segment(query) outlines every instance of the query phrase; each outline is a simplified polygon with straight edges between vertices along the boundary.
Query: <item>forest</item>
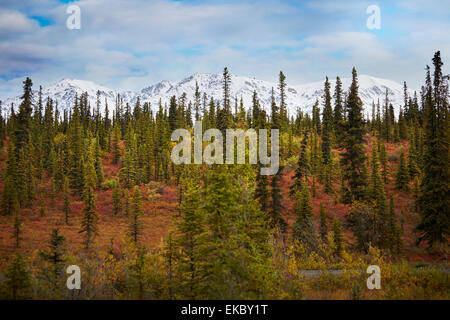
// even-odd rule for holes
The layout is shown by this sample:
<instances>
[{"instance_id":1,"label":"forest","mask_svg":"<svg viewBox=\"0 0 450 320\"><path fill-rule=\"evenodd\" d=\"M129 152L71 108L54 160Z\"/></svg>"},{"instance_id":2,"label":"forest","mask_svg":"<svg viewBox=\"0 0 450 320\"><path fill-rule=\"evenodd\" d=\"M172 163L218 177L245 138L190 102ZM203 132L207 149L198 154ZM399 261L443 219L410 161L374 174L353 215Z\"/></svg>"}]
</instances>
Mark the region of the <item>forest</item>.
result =
<instances>
[{"instance_id":1,"label":"forest","mask_svg":"<svg viewBox=\"0 0 450 320\"><path fill-rule=\"evenodd\" d=\"M0 298L9 299L450 299L448 244L450 230L450 140L448 75L444 74L439 50L426 67L422 89L410 96L406 81L404 103L396 115L387 90L384 101L373 101L371 116L365 116L358 90L358 71L353 67L351 87L344 89L338 76L334 89L325 78L323 102L316 101L311 114L298 111L289 115L286 105L286 75L279 72L279 104L273 93L270 109L266 111L260 104L255 90L251 106L244 106L242 99L230 96L230 73L223 68L223 97L209 97L197 86L194 100L173 96L168 104L151 105L138 99L134 105L128 105L118 94L114 107L97 98L96 106L89 105L86 93L77 97L71 110L58 110L58 102L42 96L42 88L34 92L31 78L24 80L20 106L6 106L9 117L0 116ZM278 129L280 133L280 168L275 175L260 175L260 164L173 164L170 154L177 142L171 141L171 132L183 127L193 134L194 121L202 121L203 129ZM66 268L72 265L80 266L81 289L68 290ZM379 266L381 271L381 289L370 290L366 284L369 265Z\"/></svg>"}]
</instances>

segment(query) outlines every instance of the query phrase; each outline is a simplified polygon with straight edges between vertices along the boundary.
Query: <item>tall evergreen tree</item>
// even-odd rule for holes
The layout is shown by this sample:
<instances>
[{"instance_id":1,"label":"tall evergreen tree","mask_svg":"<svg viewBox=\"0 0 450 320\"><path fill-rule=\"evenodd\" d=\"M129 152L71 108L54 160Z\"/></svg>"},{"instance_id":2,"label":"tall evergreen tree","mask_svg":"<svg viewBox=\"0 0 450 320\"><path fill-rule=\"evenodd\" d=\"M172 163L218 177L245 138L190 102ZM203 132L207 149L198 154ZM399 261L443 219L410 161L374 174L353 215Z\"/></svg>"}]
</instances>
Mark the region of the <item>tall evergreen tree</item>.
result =
<instances>
[{"instance_id":1,"label":"tall evergreen tree","mask_svg":"<svg viewBox=\"0 0 450 320\"><path fill-rule=\"evenodd\" d=\"M113 164L117 164L119 162L121 154L120 151L120 144L119 146L120 139L120 130L118 125L115 125L113 128L111 143L112 145L111 147L112 151L112 162Z\"/></svg>"},{"instance_id":2,"label":"tall evergreen tree","mask_svg":"<svg viewBox=\"0 0 450 320\"><path fill-rule=\"evenodd\" d=\"M377 149L374 147L372 150L372 162L371 185L371 190L370 194L374 201L376 202L380 215L383 215L386 211L387 206L386 201L386 197L385 192L384 183L380 174L378 154Z\"/></svg>"},{"instance_id":3,"label":"tall evergreen tree","mask_svg":"<svg viewBox=\"0 0 450 320\"><path fill-rule=\"evenodd\" d=\"M358 93L358 83L356 69L353 67L352 74L352 83L350 87L346 106L347 112L348 122L346 125L346 136L343 142L343 146L346 151L344 152L341 160L344 171L344 177L347 182L354 200L364 200L366 192L367 178L364 174L364 170L366 159L364 151L364 121L362 113L362 103Z\"/></svg>"},{"instance_id":4,"label":"tall evergreen tree","mask_svg":"<svg viewBox=\"0 0 450 320\"><path fill-rule=\"evenodd\" d=\"M329 164L331 157L331 138L333 130L333 113L331 103L330 84L327 76L324 87L324 104L322 124L322 156L323 162L325 166Z\"/></svg>"},{"instance_id":5,"label":"tall evergreen tree","mask_svg":"<svg viewBox=\"0 0 450 320\"><path fill-rule=\"evenodd\" d=\"M89 187L96 191L97 186L98 180L95 165L95 161L93 152L92 148L89 148L86 158L83 171L85 176L84 177L85 187Z\"/></svg>"},{"instance_id":6,"label":"tall evergreen tree","mask_svg":"<svg viewBox=\"0 0 450 320\"><path fill-rule=\"evenodd\" d=\"M102 156L100 143L98 135L94 142L93 141L94 146L91 146L91 150L93 147L94 165L95 171L97 179L96 183L99 188L103 182L104 178L104 176L102 164Z\"/></svg>"},{"instance_id":7,"label":"tall evergreen tree","mask_svg":"<svg viewBox=\"0 0 450 320\"><path fill-rule=\"evenodd\" d=\"M46 275L50 282L53 293L57 290L59 282L63 273L64 264L62 263L66 260L64 259L65 241L66 241L64 236L60 234L58 229L53 229L51 233L51 237L49 243L49 248L45 251L41 250L39 253L41 258L46 262L50 263L50 269L45 271Z\"/></svg>"},{"instance_id":8,"label":"tall evergreen tree","mask_svg":"<svg viewBox=\"0 0 450 320\"><path fill-rule=\"evenodd\" d=\"M268 180L267 175L261 175L259 170L260 168L257 169L256 178L256 184L255 197L258 201L260 205L263 212L268 212L269 204L269 200L270 196L268 188Z\"/></svg>"},{"instance_id":9,"label":"tall evergreen tree","mask_svg":"<svg viewBox=\"0 0 450 320\"><path fill-rule=\"evenodd\" d=\"M380 156L381 174L386 185L387 181L389 174L389 167L386 149L385 144L381 142L380 138L378 141L378 142L380 145Z\"/></svg>"},{"instance_id":10,"label":"tall evergreen tree","mask_svg":"<svg viewBox=\"0 0 450 320\"><path fill-rule=\"evenodd\" d=\"M416 176L420 174L420 169L418 163L416 147L414 140L414 135L411 135L410 144L409 142L408 159L408 165L407 163L409 176L412 180Z\"/></svg>"},{"instance_id":11,"label":"tall evergreen tree","mask_svg":"<svg viewBox=\"0 0 450 320\"><path fill-rule=\"evenodd\" d=\"M70 194L69 181L67 177L64 177L63 191L64 193L64 214L65 222L68 226L69 223L70 209Z\"/></svg>"},{"instance_id":12,"label":"tall evergreen tree","mask_svg":"<svg viewBox=\"0 0 450 320\"><path fill-rule=\"evenodd\" d=\"M32 89L32 83L31 79L27 77L23 84L23 94L21 97L21 102L15 123L16 125L15 135L17 147L17 151L19 151L28 144L30 137L31 120L33 110L32 103L33 94Z\"/></svg>"},{"instance_id":13,"label":"tall evergreen tree","mask_svg":"<svg viewBox=\"0 0 450 320\"><path fill-rule=\"evenodd\" d=\"M271 227L278 229L281 233L285 233L287 228L287 224L284 220L281 215L281 210L283 210L284 206L282 203L282 199L283 197L281 191L281 186L280 186L282 178L282 172L283 168L281 166L277 173L272 176L271 183L271 188L270 192L271 198L269 206L269 211L271 219L270 220Z\"/></svg>"},{"instance_id":14,"label":"tall evergreen tree","mask_svg":"<svg viewBox=\"0 0 450 320\"><path fill-rule=\"evenodd\" d=\"M176 99L176 96L172 96L170 99L169 110L169 114L168 119L170 127L171 132L176 129L178 128L178 122L179 112Z\"/></svg>"},{"instance_id":15,"label":"tall evergreen tree","mask_svg":"<svg viewBox=\"0 0 450 320\"><path fill-rule=\"evenodd\" d=\"M275 98L274 89L272 86L271 97L271 116L272 128L275 129L280 129L280 113L279 108L276 103Z\"/></svg>"},{"instance_id":16,"label":"tall evergreen tree","mask_svg":"<svg viewBox=\"0 0 450 320\"><path fill-rule=\"evenodd\" d=\"M271 277L270 264L270 251L267 245L269 234L267 226L263 221L263 216L257 206L255 201L241 197L243 191L250 186L246 183L242 185L237 179L239 171L225 166L220 166L211 170L207 177L203 209L205 213L205 224L208 229L208 243L206 244L205 267L201 273L205 284L202 297L233 299L245 297L260 297L262 292L266 292ZM249 270L261 270L256 273Z\"/></svg>"},{"instance_id":17,"label":"tall evergreen tree","mask_svg":"<svg viewBox=\"0 0 450 320\"><path fill-rule=\"evenodd\" d=\"M334 94L334 117L333 115L334 121L334 126L336 138L338 145L340 145L343 139L344 133L344 126L345 124L344 119L343 100L342 83L339 77L337 77L336 82Z\"/></svg>"},{"instance_id":18,"label":"tall evergreen tree","mask_svg":"<svg viewBox=\"0 0 450 320\"><path fill-rule=\"evenodd\" d=\"M22 239L21 234L22 236L22 229L23 223L20 218L19 215L15 215L14 219L13 230L12 238L14 239L15 244L15 248L19 248L20 246L20 242Z\"/></svg>"},{"instance_id":19,"label":"tall evergreen tree","mask_svg":"<svg viewBox=\"0 0 450 320\"><path fill-rule=\"evenodd\" d=\"M410 179L408 170L407 166L405 162L404 154L405 153L401 152L399 165L396 176L395 187L400 190L408 190L409 188L408 184L409 184Z\"/></svg>"},{"instance_id":20,"label":"tall evergreen tree","mask_svg":"<svg viewBox=\"0 0 450 320\"><path fill-rule=\"evenodd\" d=\"M314 224L313 217L313 209L307 184L304 181L302 186L301 191L296 193L295 212L297 218L295 223L294 223L292 232L294 239L298 240L302 242L311 250L315 250L317 247L317 237Z\"/></svg>"},{"instance_id":21,"label":"tall evergreen tree","mask_svg":"<svg viewBox=\"0 0 450 320\"><path fill-rule=\"evenodd\" d=\"M327 238L328 228L328 217L322 202L320 204L319 216L320 220L319 227L319 234L322 241L322 242L326 242Z\"/></svg>"},{"instance_id":22,"label":"tall evergreen tree","mask_svg":"<svg viewBox=\"0 0 450 320\"><path fill-rule=\"evenodd\" d=\"M142 231L143 226L141 221L140 218L142 214L142 198L141 193L138 187L136 185L134 188L131 204L131 208L130 231L130 235L132 239L133 242L137 244Z\"/></svg>"},{"instance_id":23,"label":"tall evergreen tree","mask_svg":"<svg viewBox=\"0 0 450 320\"><path fill-rule=\"evenodd\" d=\"M307 131L304 131L303 139L302 140L300 149L300 153L297 166L295 171L294 180L293 184L290 187L290 194L292 195L301 190L302 182L305 181L309 170L309 165L307 157L307 153L308 135Z\"/></svg>"},{"instance_id":24,"label":"tall evergreen tree","mask_svg":"<svg viewBox=\"0 0 450 320\"><path fill-rule=\"evenodd\" d=\"M21 255L17 254L11 261L5 274L6 280L6 285L7 289L10 294L10 298L14 300L24 299L30 297L31 281L31 273L28 268L25 261Z\"/></svg>"},{"instance_id":25,"label":"tall evergreen tree","mask_svg":"<svg viewBox=\"0 0 450 320\"><path fill-rule=\"evenodd\" d=\"M88 186L85 190L84 195L84 202L85 206L83 210L84 214L81 221L81 230L78 232L84 234L84 244L87 252L89 252L95 237L98 233L98 216L95 207L95 196L94 192L92 188Z\"/></svg>"},{"instance_id":26,"label":"tall evergreen tree","mask_svg":"<svg viewBox=\"0 0 450 320\"><path fill-rule=\"evenodd\" d=\"M286 92L286 78L283 72L281 71L280 70L279 77L279 82L278 87L280 94L280 115L281 129L283 132L286 128L288 119L287 116Z\"/></svg>"},{"instance_id":27,"label":"tall evergreen tree","mask_svg":"<svg viewBox=\"0 0 450 320\"><path fill-rule=\"evenodd\" d=\"M84 165L83 161L84 157L84 151L82 137L82 128L80 114L80 110L78 106L78 100L75 96L75 104L73 112L70 130L69 134L70 138L70 148L71 146L70 155L70 183L71 189L75 194L80 195L82 194L84 186Z\"/></svg>"},{"instance_id":28,"label":"tall evergreen tree","mask_svg":"<svg viewBox=\"0 0 450 320\"><path fill-rule=\"evenodd\" d=\"M333 237L335 248L335 252L336 256L340 257L342 254L344 247L344 242L343 238L342 229L340 221L336 216L333 221Z\"/></svg>"},{"instance_id":29,"label":"tall evergreen tree","mask_svg":"<svg viewBox=\"0 0 450 320\"><path fill-rule=\"evenodd\" d=\"M392 253L400 253L402 246L401 235L401 231L396 221L394 202L392 195L390 198L389 209L389 215L387 223L387 227L389 231L387 238L388 240L388 247Z\"/></svg>"},{"instance_id":30,"label":"tall evergreen tree","mask_svg":"<svg viewBox=\"0 0 450 320\"><path fill-rule=\"evenodd\" d=\"M201 209L201 190L197 179L192 174L184 179L184 195L183 200L180 206L180 211L182 212L181 221L177 222L177 228L180 234L175 240L176 244L180 249L180 254L176 257L178 261L176 265L177 271L181 274L182 282L181 284L183 292L186 296L192 299L202 296L202 272L205 265L205 253L207 237L205 225L205 216Z\"/></svg>"},{"instance_id":31,"label":"tall evergreen tree","mask_svg":"<svg viewBox=\"0 0 450 320\"><path fill-rule=\"evenodd\" d=\"M4 183L2 193L2 214L7 215L11 215L16 212L19 206L18 197L18 191L17 181L18 183L17 174L17 167L16 154L15 147L13 141L10 141L8 147L6 166L4 177Z\"/></svg>"},{"instance_id":32,"label":"tall evergreen tree","mask_svg":"<svg viewBox=\"0 0 450 320\"><path fill-rule=\"evenodd\" d=\"M119 214L122 210L122 203L121 194L120 185L118 181L115 181L113 188L112 194L113 210L113 215L115 216Z\"/></svg>"},{"instance_id":33,"label":"tall evergreen tree","mask_svg":"<svg viewBox=\"0 0 450 320\"><path fill-rule=\"evenodd\" d=\"M449 112L448 89L447 77L443 77L442 68L443 63L438 50L433 57L434 73L432 84L429 69L428 69L426 83L425 110L424 170L421 186L421 194L418 202L421 219L417 229L421 234L418 241L426 241L430 247L436 244L447 244L450 233L450 198L447 193L450 189L450 149L449 141L450 137L449 120Z\"/></svg>"}]
</instances>

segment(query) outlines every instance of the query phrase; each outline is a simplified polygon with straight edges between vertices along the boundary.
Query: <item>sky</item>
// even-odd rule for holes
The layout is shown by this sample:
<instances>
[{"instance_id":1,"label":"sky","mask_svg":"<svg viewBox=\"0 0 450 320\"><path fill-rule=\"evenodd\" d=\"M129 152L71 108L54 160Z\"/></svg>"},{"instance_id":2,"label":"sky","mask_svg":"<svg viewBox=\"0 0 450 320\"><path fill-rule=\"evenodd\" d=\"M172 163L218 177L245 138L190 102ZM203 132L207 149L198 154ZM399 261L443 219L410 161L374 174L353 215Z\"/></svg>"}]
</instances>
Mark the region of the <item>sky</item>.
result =
<instances>
[{"instance_id":1,"label":"sky","mask_svg":"<svg viewBox=\"0 0 450 320\"><path fill-rule=\"evenodd\" d=\"M138 90L162 80L177 81L198 72L220 73L226 65L231 73L276 82L280 69L284 72L289 84L299 84L324 80L325 76L334 77L350 77L353 65L360 73L401 82L406 81L412 89L418 89L423 84L426 64L430 64L435 51L440 50L444 63L444 72L450 73L448 65L450 56L450 1L434 0L365 1L239 0L79 0L0 0L0 100L20 94L24 77L30 77L36 85L48 86L64 78L90 80L116 90ZM80 8L80 29L70 29L65 25L68 18L67 8L73 4ZM369 29L366 24L371 15L365 12L370 5L376 5L380 10L380 29Z\"/></svg>"}]
</instances>

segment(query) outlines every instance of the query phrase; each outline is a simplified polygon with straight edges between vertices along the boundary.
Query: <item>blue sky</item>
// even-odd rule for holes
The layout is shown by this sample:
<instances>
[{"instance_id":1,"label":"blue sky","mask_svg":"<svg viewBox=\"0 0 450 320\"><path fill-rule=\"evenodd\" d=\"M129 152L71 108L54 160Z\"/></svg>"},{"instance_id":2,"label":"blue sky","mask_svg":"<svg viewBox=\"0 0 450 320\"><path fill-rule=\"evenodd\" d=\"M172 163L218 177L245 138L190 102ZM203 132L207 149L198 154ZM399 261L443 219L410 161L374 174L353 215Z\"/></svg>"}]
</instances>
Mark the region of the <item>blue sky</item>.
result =
<instances>
[{"instance_id":1,"label":"blue sky","mask_svg":"<svg viewBox=\"0 0 450 320\"><path fill-rule=\"evenodd\" d=\"M1 0L0 5L0 100L18 94L24 77L30 76L36 85L49 85L63 78L73 78L90 80L114 89L137 90L161 80L178 80L197 72L220 72L227 65L233 73L276 82L278 71L283 70L289 83L296 84L322 80L326 77L348 77L354 65L358 72L401 82L405 80L416 90L423 82L425 65L430 63L434 51L440 50L446 64L450 56L450 2L434 0L361 1L240 0L214 1L190 0L83 0L78 1L62 0ZM67 10L68 5L79 5L81 12L81 30L66 29ZM381 30L369 30L366 26L368 5L378 5L381 11ZM445 64L444 71L450 70Z\"/></svg>"}]
</instances>

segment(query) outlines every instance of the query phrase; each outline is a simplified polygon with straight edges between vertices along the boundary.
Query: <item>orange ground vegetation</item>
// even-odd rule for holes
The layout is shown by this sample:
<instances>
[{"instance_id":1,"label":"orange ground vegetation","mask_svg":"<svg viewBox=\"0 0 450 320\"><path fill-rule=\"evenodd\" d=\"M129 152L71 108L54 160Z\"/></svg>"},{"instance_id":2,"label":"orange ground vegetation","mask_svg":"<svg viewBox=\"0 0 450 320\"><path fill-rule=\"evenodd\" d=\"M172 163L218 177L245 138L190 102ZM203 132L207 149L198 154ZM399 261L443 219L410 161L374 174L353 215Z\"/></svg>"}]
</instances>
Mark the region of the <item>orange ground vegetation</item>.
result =
<instances>
[{"instance_id":1,"label":"orange ground vegetation","mask_svg":"<svg viewBox=\"0 0 450 320\"><path fill-rule=\"evenodd\" d=\"M82 235L79 233L83 207L83 202L77 197L71 197L70 218L70 224L66 225L64 221L63 206L63 194L56 195L54 199L50 198L50 182L38 185L37 198L30 209L22 209L21 214L23 225L21 248L15 249L12 237L13 229L13 217L7 216L0 216L0 261L6 259L14 252L30 253L47 246L52 228L58 228L66 238L69 252L75 253L82 250ZM141 240L147 247L152 248L158 247L173 225L174 218L178 215L178 200L177 187L173 185L162 185L157 200L152 201L147 199L147 190L141 186L144 199L143 205L144 213L142 220L144 228ZM388 196L393 196L395 203L397 217L403 222L404 232L404 254L410 261L433 261L432 257L426 254L425 247L416 247L415 240L414 227L418 220L418 214L413 210L414 202L412 192L401 192L393 189L395 173L398 165L398 160L389 162L390 174L387 189ZM129 225L128 218L122 214L113 217L112 210L112 190L101 190L96 192L97 198L96 206L99 218L98 228L99 233L95 241L95 247L100 251L107 250L111 245L120 246L122 238L127 236ZM343 220L350 207L347 205L335 203L335 196L323 193L323 186L316 181L316 195L312 200L314 208L314 213L318 221L320 203L322 202L331 219L336 217ZM293 172L284 172L282 183L282 190L284 197L284 208L282 215L290 226L294 223L293 202L289 195L289 187L292 182ZM119 166L111 164L111 155L104 156L103 167L105 180L118 176ZM407 157L407 141L399 144L386 144L388 159L397 158L402 150ZM0 157L0 169L3 170L5 165L5 153ZM346 243L352 243L352 236L349 232L345 232ZM334 182L334 188L337 192L340 187L340 182ZM367 152L371 152L372 144L369 138ZM41 216L43 206L45 214ZM310 178L310 187L312 182Z\"/></svg>"}]
</instances>

